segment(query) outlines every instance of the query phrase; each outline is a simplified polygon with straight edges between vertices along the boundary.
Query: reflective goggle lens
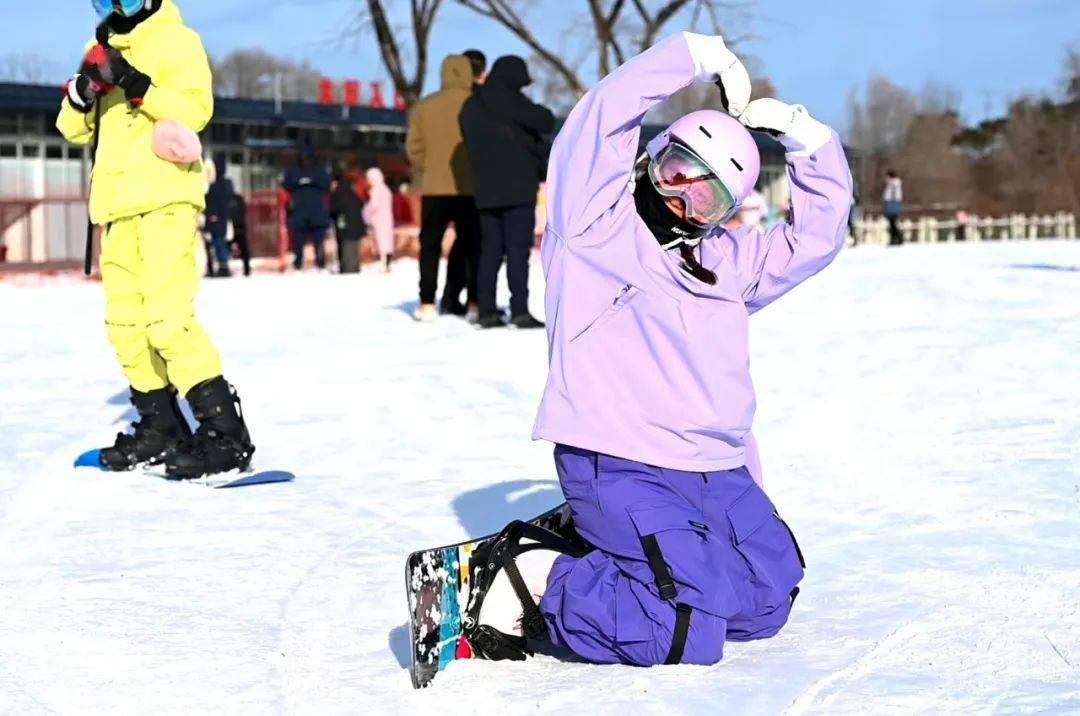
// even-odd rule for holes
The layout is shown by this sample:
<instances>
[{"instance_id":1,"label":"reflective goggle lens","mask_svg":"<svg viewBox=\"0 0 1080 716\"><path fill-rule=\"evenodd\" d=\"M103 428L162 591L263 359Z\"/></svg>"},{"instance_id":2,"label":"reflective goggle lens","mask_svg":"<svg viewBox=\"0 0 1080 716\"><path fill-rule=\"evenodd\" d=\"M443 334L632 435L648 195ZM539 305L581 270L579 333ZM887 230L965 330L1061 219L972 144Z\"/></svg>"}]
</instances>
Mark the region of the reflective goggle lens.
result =
<instances>
[{"instance_id":1,"label":"reflective goggle lens","mask_svg":"<svg viewBox=\"0 0 1080 716\"><path fill-rule=\"evenodd\" d=\"M686 219L704 226L716 225L728 217L735 207L735 197L720 178L716 176L706 162L684 146L672 142L650 164L649 173L658 191L663 195L678 198L686 204Z\"/></svg>"}]
</instances>

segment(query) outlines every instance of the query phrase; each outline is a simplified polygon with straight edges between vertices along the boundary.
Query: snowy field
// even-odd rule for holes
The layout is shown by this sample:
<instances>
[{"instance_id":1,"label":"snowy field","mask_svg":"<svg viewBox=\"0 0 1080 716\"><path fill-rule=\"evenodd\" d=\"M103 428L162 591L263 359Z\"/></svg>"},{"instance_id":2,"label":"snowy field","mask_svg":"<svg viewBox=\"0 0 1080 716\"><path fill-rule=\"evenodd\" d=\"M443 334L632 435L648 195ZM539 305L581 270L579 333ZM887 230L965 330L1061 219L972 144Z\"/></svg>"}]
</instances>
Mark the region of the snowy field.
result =
<instances>
[{"instance_id":1,"label":"snowy field","mask_svg":"<svg viewBox=\"0 0 1080 716\"><path fill-rule=\"evenodd\" d=\"M560 502L548 445L528 441L544 377L546 355L543 332L477 332L454 318L419 326L407 315L415 300L416 264L403 262L392 276L267 275L204 285L200 314L223 352L227 377L240 388L261 467L293 469L300 477L292 484L222 492L140 476L74 472L69 463L79 451L109 441L129 418L124 384L104 337L100 285L69 282L29 287L0 282L0 703L0 713L694 713L1080 713L1080 241L866 248L845 251L831 269L753 319L753 369L759 391L758 427L768 490L800 538L810 567L787 630L771 641L728 645L724 662L714 667L640 668L569 665L539 658L523 664L457 662L426 691L414 692L408 679L403 566L407 551L495 530L512 518L525 518ZM534 306L541 312L542 278L534 265Z\"/></svg>"}]
</instances>

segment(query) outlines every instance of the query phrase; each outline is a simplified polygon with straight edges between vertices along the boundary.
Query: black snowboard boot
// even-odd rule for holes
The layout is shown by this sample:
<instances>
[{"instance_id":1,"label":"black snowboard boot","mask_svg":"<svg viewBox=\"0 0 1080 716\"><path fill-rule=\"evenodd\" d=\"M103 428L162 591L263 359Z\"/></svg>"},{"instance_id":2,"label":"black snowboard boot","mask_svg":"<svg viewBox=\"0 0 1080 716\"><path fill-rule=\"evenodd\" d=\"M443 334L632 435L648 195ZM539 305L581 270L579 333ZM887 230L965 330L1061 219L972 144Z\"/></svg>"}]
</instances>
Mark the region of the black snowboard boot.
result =
<instances>
[{"instance_id":1,"label":"black snowboard boot","mask_svg":"<svg viewBox=\"0 0 1080 716\"><path fill-rule=\"evenodd\" d=\"M182 442L165 460L167 474L182 479L192 479L237 469L243 470L249 466L254 450L240 407L240 400L233 388L221 375L194 386L186 396L199 425L193 437Z\"/></svg>"},{"instance_id":2,"label":"black snowboard boot","mask_svg":"<svg viewBox=\"0 0 1080 716\"><path fill-rule=\"evenodd\" d=\"M191 432L179 408L174 388L169 387L142 393L131 387L131 401L140 418L132 424L133 430L131 434L123 433L118 434L114 445L100 450L101 465L109 470L120 471L130 470L141 464L159 464L181 441L191 437Z\"/></svg>"},{"instance_id":3,"label":"black snowboard boot","mask_svg":"<svg viewBox=\"0 0 1080 716\"><path fill-rule=\"evenodd\" d=\"M547 625L538 605L554 560L561 554L583 556L588 550L584 545L572 543L555 533L528 523L516 521L509 524L493 543L473 553L470 562L471 597L463 621L463 632L476 658L520 661L533 654L527 641L546 642L550 639Z\"/></svg>"}]
</instances>

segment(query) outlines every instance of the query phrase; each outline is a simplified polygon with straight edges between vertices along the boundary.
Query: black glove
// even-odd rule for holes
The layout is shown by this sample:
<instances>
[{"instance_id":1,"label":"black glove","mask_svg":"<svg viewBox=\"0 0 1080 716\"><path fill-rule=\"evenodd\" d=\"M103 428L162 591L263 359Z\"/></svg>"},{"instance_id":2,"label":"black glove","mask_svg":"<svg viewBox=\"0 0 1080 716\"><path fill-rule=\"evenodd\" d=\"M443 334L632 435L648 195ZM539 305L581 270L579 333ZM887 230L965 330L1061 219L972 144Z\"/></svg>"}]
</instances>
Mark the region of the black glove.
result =
<instances>
[{"instance_id":1,"label":"black glove","mask_svg":"<svg viewBox=\"0 0 1080 716\"><path fill-rule=\"evenodd\" d=\"M135 69L115 48L97 44L85 56L81 72L101 84L106 86L115 85L124 90L127 100L133 105L140 105L151 84L151 77Z\"/></svg>"}]
</instances>

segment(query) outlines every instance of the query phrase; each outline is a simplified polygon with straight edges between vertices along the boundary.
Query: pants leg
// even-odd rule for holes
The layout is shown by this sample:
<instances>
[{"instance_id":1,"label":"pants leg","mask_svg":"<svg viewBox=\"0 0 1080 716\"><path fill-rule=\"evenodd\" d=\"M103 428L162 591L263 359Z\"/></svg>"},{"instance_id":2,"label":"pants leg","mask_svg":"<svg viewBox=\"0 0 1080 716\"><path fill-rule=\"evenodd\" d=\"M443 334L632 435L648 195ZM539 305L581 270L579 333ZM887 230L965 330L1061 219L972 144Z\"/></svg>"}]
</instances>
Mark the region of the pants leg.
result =
<instances>
[{"instance_id":1,"label":"pants leg","mask_svg":"<svg viewBox=\"0 0 1080 716\"><path fill-rule=\"evenodd\" d=\"M507 276L511 294L511 316L517 317L528 313L528 292L529 261L534 240L535 222L535 203L511 208L505 211L504 224L507 265Z\"/></svg>"},{"instance_id":2,"label":"pants leg","mask_svg":"<svg viewBox=\"0 0 1080 716\"><path fill-rule=\"evenodd\" d=\"M213 252L212 238L203 237L203 247L205 252L206 262L206 276L212 276L215 271L214 250Z\"/></svg>"},{"instance_id":3,"label":"pants leg","mask_svg":"<svg viewBox=\"0 0 1080 716\"><path fill-rule=\"evenodd\" d=\"M449 218L453 221L455 230L455 239L450 251L447 262L446 280L441 302L444 307L451 308L461 304L461 293L468 281L468 244L470 237L462 233L462 197L450 197L448 202Z\"/></svg>"},{"instance_id":4,"label":"pants leg","mask_svg":"<svg viewBox=\"0 0 1080 716\"><path fill-rule=\"evenodd\" d=\"M196 384L222 374L219 355L195 316L195 298L199 280L195 260L197 238L194 207L177 204L144 215L139 218L137 242L142 261L140 284L146 323L146 339L149 345L164 361L169 381L181 394L185 394Z\"/></svg>"},{"instance_id":5,"label":"pants leg","mask_svg":"<svg viewBox=\"0 0 1080 716\"><path fill-rule=\"evenodd\" d=\"M250 267L250 248L245 230L234 231L234 240L237 244L239 249L243 265L243 271L245 276L249 276L251 272Z\"/></svg>"},{"instance_id":6,"label":"pants leg","mask_svg":"<svg viewBox=\"0 0 1080 716\"><path fill-rule=\"evenodd\" d=\"M311 234L315 252L316 260L316 265L318 269L324 269L326 266L326 259L324 245L324 241L327 230L327 227L319 227L311 230Z\"/></svg>"},{"instance_id":7,"label":"pants leg","mask_svg":"<svg viewBox=\"0 0 1080 716\"><path fill-rule=\"evenodd\" d=\"M676 633L677 605L690 606L690 616L681 663L710 664L721 660L725 639L750 639L771 636L785 623L790 607L792 590L803 574L791 532L774 516L772 504L744 469L707 473L695 473L664 469L563 446L556 447L556 466L579 533L597 549L581 558L563 556L557 560L541 603L554 642L595 663L665 664ZM669 576L673 596L662 589L660 576L645 549L651 542Z\"/></svg>"},{"instance_id":8,"label":"pants leg","mask_svg":"<svg viewBox=\"0 0 1080 716\"><path fill-rule=\"evenodd\" d=\"M473 197L459 197L458 212L455 219L458 241L462 242L462 250L465 267L465 284L467 292L467 303L472 304L478 304L478 273L480 256L481 234L479 215Z\"/></svg>"},{"instance_id":9,"label":"pants leg","mask_svg":"<svg viewBox=\"0 0 1080 716\"><path fill-rule=\"evenodd\" d=\"M212 243L215 256L219 269L228 267L230 256L230 251L228 242L225 233L212 233Z\"/></svg>"},{"instance_id":10,"label":"pants leg","mask_svg":"<svg viewBox=\"0 0 1080 716\"><path fill-rule=\"evenodd\" d=\"M299 270L303 267L304 250L307 234L306 228L297 226L292 231L294 258L294 269Z\"/></svg>"},{"instance_id":11,"label":"pants leg","mask_svg":"<svg viewBox=\"0 0 1080 716\"><path fill-rule=\"evenodd\" d=\"M486 209L479 212L481 232L481 247L478 274L478 299L480 316L488 315L497 312L496 294L498 274L506 249L502 209Z\"/></svg>"},{"instance_id":12,"label":"pants leg","mask_svg":"<svg viewBox=\"0 0 1080 716\"><path fill-rule=\"evenodd\" d=\"M903 236L898 224L899 220L899 215L891 214L886 216L889 224L890 245L901 245L903 242Z\"/></svg>"},{"instance_id":13,"label":"pants leg","mask_svg":"<svg viewBox=\"0 0 1080 716\"><path fill-rule=\"evenodd\" d=\"M351 273L358 273L360 269L359 250L360 252L360 242L359 238L351 237L343 237L341 241L340 270L342 274Z\"/></svg>"},{"instance_id":14,"label":"pants leg","mask_svg":"<svg viewBox=\"0 0 1080 716\"><path fill-rule=\"evenodd\" d=\"M439 266L442 250L442 241L451 217L447 201L450 197L438 196L423 196L421 202L420 255L420 282L419 286L420 302L424 304L434 304L437 290Z\"/></svg>"},{"instance_id":15,"label":"pants leg","mask_svg":"<svg viewBox=\"0 0 1080 716\"><path fill-rule=\"evenodd\" d=\"M163 388L169 383L164 361L151 346L147 337L147 322L142 293L143 264L138 241L139 221L138 217L113 222L103 234L100 259L102 282L106 297L105 316L106 333L129 384L138 391L146 392Z\"/></svg>"}]
</instances>

